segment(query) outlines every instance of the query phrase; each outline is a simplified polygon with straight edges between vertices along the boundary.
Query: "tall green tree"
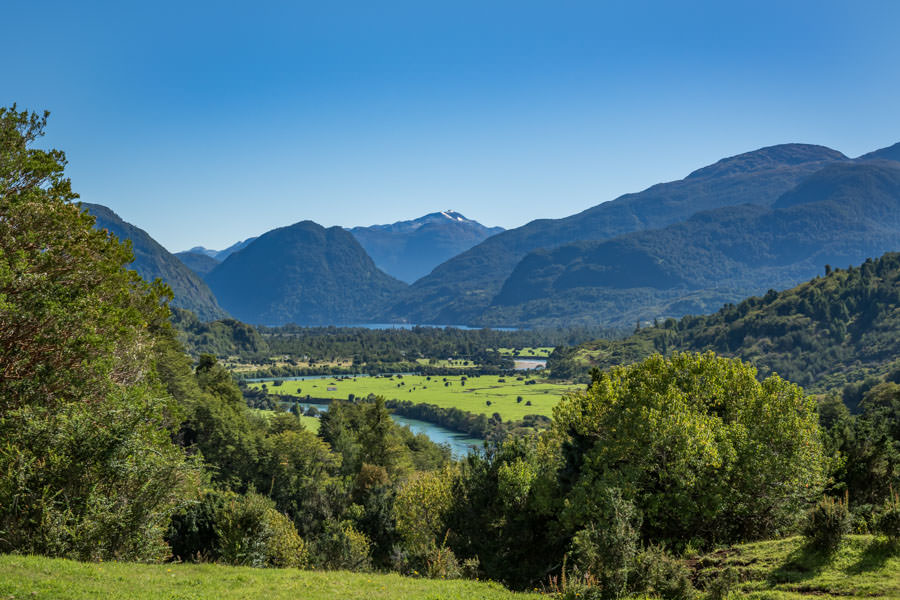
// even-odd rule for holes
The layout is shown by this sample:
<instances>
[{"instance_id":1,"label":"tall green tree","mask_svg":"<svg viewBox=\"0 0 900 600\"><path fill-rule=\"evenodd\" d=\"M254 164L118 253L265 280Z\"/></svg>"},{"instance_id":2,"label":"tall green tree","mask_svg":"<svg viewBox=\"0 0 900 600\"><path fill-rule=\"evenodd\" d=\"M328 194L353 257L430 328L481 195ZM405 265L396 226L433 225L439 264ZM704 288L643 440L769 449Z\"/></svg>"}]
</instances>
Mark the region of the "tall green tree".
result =
<instances>
[{"instance_id":1,"label":"tall green tree","mask_svg":"<svg viewBox=\"0 0 900 600\"><path fill-rule=\"evenodd\" d=\"M559 477L564 498L562 521L573 531L610 520L601 500L608 489L617 489L642 512L644 539L679 544L695 539L709 543L761 538L788 530L822 490L825 466L815 403L796 386L774 375L759 382L755 369L736 359L725 359L712 354L683 354L666 359L657 354L638 364L598 373L589 389L564 399L555 410L556 426L565 462Z\"/></svg>"},{"instance_id":2,"label":"tall green tree","mask_svg":"<svg viewBox=\"0 0 900 600\"><path fill-rule=\"evenodd\" d=\"M169 552L162 538L170 515L194 488L198 471L171 441L171 430L178 421L178 409L155 375L158 341L169 334L167 300L171 295L161 283L148 284L126 266L132 261L131 250L106 232L93 229L94 219L81 210L64 172L66 160L62 151L37 149L34 144L43 133L48 116L12 108L0 108L0 441L0 551L18 551L91 558L114 557L145 560L162 558Z\"/></svg>"}]
</instances>

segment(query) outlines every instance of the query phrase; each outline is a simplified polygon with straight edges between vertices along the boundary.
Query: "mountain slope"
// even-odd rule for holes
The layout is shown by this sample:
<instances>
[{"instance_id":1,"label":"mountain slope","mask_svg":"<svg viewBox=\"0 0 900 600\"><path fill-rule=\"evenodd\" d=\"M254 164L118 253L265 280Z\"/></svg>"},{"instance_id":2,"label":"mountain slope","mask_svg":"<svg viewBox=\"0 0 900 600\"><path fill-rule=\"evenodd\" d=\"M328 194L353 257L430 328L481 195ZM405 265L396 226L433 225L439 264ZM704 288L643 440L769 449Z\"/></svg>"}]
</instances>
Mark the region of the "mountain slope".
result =
<instances>
[{"instance_id":1,"label":"mountain slope","mask_svg":"<svg viewBox=\"0 0 900 600\"><path fill-rule=\"evenodd\" d=\"M400 280L411 283L431 272L434 267L479 243L485 239L504 230L500 227L487 227L454 211L444 211L429 214L414 220L397 222L389 225L376 225L368 227L356 227L349 230L373 259L378 267Z\"/></svg>"},{"instance_id":2,"label":"mountain slope","mask_svg":"<svg viewBox=\"0 0 900 600\"><path fill-rule=\"evenodd\" d=\"M229 316L220 306L207 285L191 270L159 244L144 231L122 220L116 213L102 205L82 203L82 207L96 218L96 227L106 229L117 236L120 240L130 239L135 259L131 266L145 279L151 281L159 277L170 286L174 294L173 306L193 311L201 319L207 321L224 318Z\"/></svg>"},{"instance_id":3,"label":"mountain slope","mask_svg":"<svg viewBox=\"0 0 900 600\"><path fill-rule=\"evenodd\" d=\"M202 254L212 258L219 262L223 261L233 253L245 247L257 238L255 237L251 237L235 243L223 250L215 250L206 248L202 246L196 246L186 251L177 254L189 253Z\"/></svg>"},{"instance_id":4,"label":"mountain slope","mask_svg":"<svg viewBox=\"0 0 900 600\"><path fill-rule=\"evenodd\" d=\"M174 254L178 259L196 274L202 278L210 271L221 262L208 254L191 251L182 251Z\"/></svg>"},{"instance_id":5,"label":"mountain slope","mask_svg":"<svg viewBox=\"0 0 900 600\"><path fill-rule=\"evenodd\" d=\"M474 323L489 305L519 261L530 252L542 248L552 248L582 240L603 240L631 232L662 227L685 219L696 212L726 206L748 203L766 206L828 162L848 160L842 153L820 146L788 144L765 148L725 159L692 173L683 180L655 185L639 193L626 195L563 219L534 221L524 226L498 234L440 265L430 274L413 284L385 316L408 319L413 322L449 323Z\"/></svg>"},{"instance_id":6,"label":"mountain slope","mask_svg":"<svg viewBox=\"0 0 900 600\"><path fill-rule=\"evenodd\" d=\"M543 319L623 325L641 319L708 312L712 307L769 289L790 287L818 273L825 264L847 265L900 248L900 163L879 162L837 163L827 166L778 199L771 208L749 205L722 208L700 213L683 222L662 229L640 232L601 242L582 242L529 254L518 265L483 318L507 324L528 324L535 313Z\"/></svg>"},{"instance_id":7,"label":"mountain slope","mask_svg":"<svg viewBox=\"0 0 900 600\"><path fill-rule=\"evenodd\" d=\"M857 160L887 160L900 161L900 141L894 145L871 152L859 157Z\"/></svg>"},{"instance_id":8,"label":"mountain slope","mask_svg":"<svg viewBox=\"0 0 900 600\"><path fill-rule=\"evenodd\" d=\"M624 340L600 340L572 348L560 348L551 356L550 365L555 376L576 375L593 366L603 368L639 361L655 352L692 351L712 351L752 362L763 376L775 372L814 391L838 390L848 382L860 382L872 376L886 376L896 379L900 372L900 253L889 253L876 260L867 260L858 267L836 270L781 292L770 291L761 297L751 297L735 305L730 303L714 314L673 319L640 330Z\"/></svg>"},{"instance_id":9,"label":"mountain slope","mask_svg":"<svg viewBox=\"0 0 900 600\"><path fill-rule=\"evenodd\" d=\"M388 300L401 291L405 285L379 270L352 235L339 227L325 228L309 220L267 232L227 258L207 275L206 280L222 304L237 318L248 323L271 325L279 325L291 322L304 325L322 324L326 325L359 323L372 319Z\"/></svg>"}]
</instances>

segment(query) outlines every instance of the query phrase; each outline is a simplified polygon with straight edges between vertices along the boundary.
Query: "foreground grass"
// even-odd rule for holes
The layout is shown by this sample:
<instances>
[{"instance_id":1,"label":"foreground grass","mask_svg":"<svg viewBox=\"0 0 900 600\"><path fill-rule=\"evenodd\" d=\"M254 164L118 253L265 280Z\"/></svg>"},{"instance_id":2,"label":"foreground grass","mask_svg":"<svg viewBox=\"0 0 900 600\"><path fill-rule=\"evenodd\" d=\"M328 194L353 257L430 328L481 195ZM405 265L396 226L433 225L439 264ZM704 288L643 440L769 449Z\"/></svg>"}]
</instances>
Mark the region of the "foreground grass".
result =
<instances>
[{"instance_id":1,"label":"foreground grass","mask_svg":"<svg viewBox=\"0 0 900 600\"><path fill-rule=\"evenodd\" d=\"M860 598L900 598L900 552L873 536L849 536L835 555L828 557L806 548L803 538L798 537L741 545L699 558L694 566L698 580L709 579L730 568L740 579L731 598L762 600L784 600L841 598L846 600Z\"/></svg>"},{"instance_id":2,"label":"foreground grass","mask_svg":"<svg viewBox=\"0 0 900 600\"><path fill-rule=\"evenodd\" d=\"M476 414L491 415L496 412L505 420L519 420L529 414L551 416L553 407L558 403L564 393L584 387L567 384L546 383L536 378L535 384L525 385L525 379L519 381L516 376L471 376L462 384L462 376L435 376L408 375L401 377L360 377L353 379L313 379L297 381L285 381L279 386L273 386L271 381L265 383L271 393L297 395L301 401L308 395L312 398L327 399L347 399L350 394L364 397L371 393L390 399L407 400L417 403L427 403L446 408L453 407ZM262 388L262 382L248 384L254 388Z\"/></svg>"},{"instance_id":3,"label":"foreground grass","mask_svg":"<svg viewBox=\"0 0 900 600\"><path fill-rule=\"evenodd\" d=\"M0 598L72 600L94 598L119 599L159 599L182 600L219 599L311 600L352 599L505 600L537 598L536 594L519 594L510 592L498 584L460 580L446 581L360 573L304 571L292 569L258 569L205 564L148 565L129 563L87 563L39 557L1 555L0 560Z\"/></svg>"}]
</instances>

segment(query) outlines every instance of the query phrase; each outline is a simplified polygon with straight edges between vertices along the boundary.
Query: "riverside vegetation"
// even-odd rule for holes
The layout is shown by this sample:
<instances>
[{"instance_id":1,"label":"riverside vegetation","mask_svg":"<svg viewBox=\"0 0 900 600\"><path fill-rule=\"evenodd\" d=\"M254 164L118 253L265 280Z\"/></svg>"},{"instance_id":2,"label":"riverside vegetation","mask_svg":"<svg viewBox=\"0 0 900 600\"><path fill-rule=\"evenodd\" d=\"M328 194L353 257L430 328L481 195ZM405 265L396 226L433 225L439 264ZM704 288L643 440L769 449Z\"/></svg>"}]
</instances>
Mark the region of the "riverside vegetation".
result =
<instances>
[{"instance_id":1,"label":"riverside vegetation","mask_svg":"<svg viewBox=\"0 0 900 600\"><path fill-rule=\"evenodd\" d=\"M407 597L511 597L498 586L436 579L490 579L513 589L541 591L568 598L603 597L721 598L730 593L787 598L810 591L827 596L896 596L898 484L900 392L891 372L862 393L854 416L837 397L815 398L776 374L761 375L748 362L711 353L673 352L591 373L589 385L561 398L548 429L494 440L484 451L454 462L446 449L393 424L382 396L333 402L314 434L291 412L262 415L248 407L234 378L213 355L189 356L170 322L170 292L162 282L147 283L127 267L133 254L80 207L64 173L64 153L34 148L47 117L12 108L0 110L0 550L0 592L87 597L101 588L125 598L149 591L210 598L229 580L271 597L308 586L352 597L376 596L390 584ZM840 499L846 511L835 551L793 538L824 496ZM137 565L173 561L230 565ZM865 537L844 536L843 523Z\"/></svg>"}]
</instances>

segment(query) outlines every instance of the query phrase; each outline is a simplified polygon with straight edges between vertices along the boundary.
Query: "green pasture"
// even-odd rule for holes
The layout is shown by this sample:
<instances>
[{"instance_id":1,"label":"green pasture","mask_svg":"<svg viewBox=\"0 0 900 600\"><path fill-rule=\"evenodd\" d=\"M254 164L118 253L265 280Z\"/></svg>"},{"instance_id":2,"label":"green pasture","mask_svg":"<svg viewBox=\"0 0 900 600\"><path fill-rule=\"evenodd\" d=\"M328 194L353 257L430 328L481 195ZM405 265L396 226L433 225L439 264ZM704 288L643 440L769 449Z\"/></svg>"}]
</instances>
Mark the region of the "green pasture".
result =
<instances>
[{"instance_id":1,"label":"green pasture","mask_svg":"<svg viewBox=\"0 0 900 600\"><path fill-rule=\"evenodd\" d=\"M256 599L271 600L404 600L409 599L452 600L511 600L519 598L537 598L538 594L521 594L510 592L498 584L463 580L436 580L406 577L393 574L305 571L293 569L262 569L205 564L177 564L87 563L31 556L0 555L0 598L59 600L77 600L102 598L110 600L204 600Z\"/></svg>"},{"instance_id":2,"label":"green pasture","mask_svg":"<svg viewBox=\"0 0 900 600\"><path fill-rule=\"evenodd\" d=\"M563 394L581 387L568 384L547 383L536 379L534 384L526 385L524 380L517 380L516 376L499 377L494 375L471 376L462 384L463 376L439 376L405 375L401 377L364 377L342 380L329 378L298 381L285 381L279 386L273 386L271 382L265 382L270 393L295 395L304 400L308 394L311 398L328 399L347 399L351 393L357 397L364 397L370 394L380 395L387 399L407 400L417 403L427 403L447 408L454 407L477 414L491 415L496 412L505 420L519 420L529 414L551 416L553 407L558 403ZM263 383L250 383L251 387L261 388ZM520 395L523 401L516 402Z\"/></svg>"}]
</instances>

